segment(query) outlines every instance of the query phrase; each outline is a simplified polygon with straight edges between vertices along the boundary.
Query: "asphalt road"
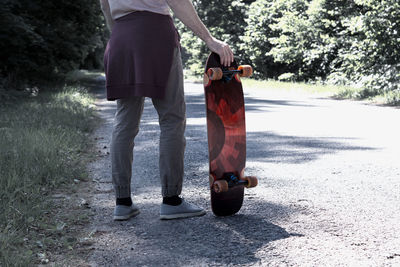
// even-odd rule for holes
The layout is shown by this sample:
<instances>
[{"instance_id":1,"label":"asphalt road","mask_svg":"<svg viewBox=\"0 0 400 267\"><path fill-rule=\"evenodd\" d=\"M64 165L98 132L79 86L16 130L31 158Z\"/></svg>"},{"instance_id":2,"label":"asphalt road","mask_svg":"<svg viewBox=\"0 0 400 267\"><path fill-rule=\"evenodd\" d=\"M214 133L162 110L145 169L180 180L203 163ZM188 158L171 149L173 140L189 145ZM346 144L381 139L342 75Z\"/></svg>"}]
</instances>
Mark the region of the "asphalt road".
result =
<instances>
[{"instance_id":1,"label":"asphalt road","mask_svg":"<svg viewBox=\"0 0 400 267\"><path fill-rule=\"evenodd\" d=\"M91 176L96 183L96 189L91 200L91 206L95 213L90 230L94 239L94 251L88 263L94 266L224 266L228 265L259 266L400 266L400 109L369 105L359 102L331 100L320 96L258 89L245 88L247 135L247 174L259 176L259 186L253 189L246 190L244 205L237 215L223 218L215 217L210 208L208 185L208 156L203 85L186 83L187 116L184 197L206 208L208 214L202 217L171 221L160 221L158 217L161 200L158 173L158 141L159 131L157 115L150 101L146 102L139 135L136 140L132 186L134 203L141 209L141 215L126 222L113 222L112 215L114 202L110 174L109 144L115 103L104 101L104 88L97 91L97 106L103 121L93 138L97 140L98 160L89 166Z\"/></svg>"}]
</instances>

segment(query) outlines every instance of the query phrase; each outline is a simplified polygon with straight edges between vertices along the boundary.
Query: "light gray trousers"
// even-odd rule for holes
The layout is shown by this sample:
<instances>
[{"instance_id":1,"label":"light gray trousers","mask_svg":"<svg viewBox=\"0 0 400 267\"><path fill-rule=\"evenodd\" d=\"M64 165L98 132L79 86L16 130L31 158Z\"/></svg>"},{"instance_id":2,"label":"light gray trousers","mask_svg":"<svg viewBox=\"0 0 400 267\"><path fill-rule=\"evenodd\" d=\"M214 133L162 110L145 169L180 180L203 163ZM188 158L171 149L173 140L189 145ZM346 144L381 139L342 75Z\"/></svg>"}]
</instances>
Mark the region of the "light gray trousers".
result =
<instances>
[{"instance_id":1,"label":"light gray trousers","mask_svg":"<svg viewBox=\"0 0 400 267\"><path fill-rule=\"evenodd\" d=\"M157 111L159 118L159 123L161 132L160 136L159 153L159 167L163 197L167 197L181 194L184 169L184 153L186 142L184 135L186 124L186 106L184 97L183 80L183 74L180 50L176 48L174 53L174 57L167 85L165 98L161 99L152 98L152 102ZM112 135L111 150L112 172L112 178L116 196L118 198L126 198L131 196L131 182L134 140L139 131L139 125L144 105L144 97L131 97L117 100L117 108L114 120L114 129Z\"/></svg>"}]
</instances>

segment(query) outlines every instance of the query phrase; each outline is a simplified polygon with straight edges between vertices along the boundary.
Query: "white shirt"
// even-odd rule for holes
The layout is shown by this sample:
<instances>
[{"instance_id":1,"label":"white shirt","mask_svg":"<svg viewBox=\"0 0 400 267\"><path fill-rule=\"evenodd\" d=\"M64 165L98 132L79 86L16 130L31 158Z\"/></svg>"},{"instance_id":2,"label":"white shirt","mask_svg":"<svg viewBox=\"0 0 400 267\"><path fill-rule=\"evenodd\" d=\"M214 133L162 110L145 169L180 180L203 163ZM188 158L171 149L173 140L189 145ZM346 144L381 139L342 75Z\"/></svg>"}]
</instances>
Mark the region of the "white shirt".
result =
<instances>
[{"instance_id":1,"label":"white shirt","mask_svg":"<svg viewBox=\"0 0 400 267\"><path fill-rule=\"evenodd\" d=\"M161 14L166 15L170 15L169 7L166 0L108 0L109 2L111 14L112 18L115 20L132 12L137 11L147 11Z\"/></svg>"}]
</instances>

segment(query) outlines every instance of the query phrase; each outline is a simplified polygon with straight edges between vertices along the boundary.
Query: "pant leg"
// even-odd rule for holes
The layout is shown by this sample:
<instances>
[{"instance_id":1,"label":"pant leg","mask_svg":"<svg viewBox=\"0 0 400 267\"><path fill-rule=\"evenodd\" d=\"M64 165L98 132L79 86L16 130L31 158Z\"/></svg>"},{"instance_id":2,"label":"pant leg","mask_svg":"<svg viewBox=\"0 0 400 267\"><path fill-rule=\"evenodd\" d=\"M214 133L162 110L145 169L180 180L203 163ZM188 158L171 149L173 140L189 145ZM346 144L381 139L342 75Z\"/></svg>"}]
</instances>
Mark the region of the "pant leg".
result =
<instances>
[{"instance_id":1,"label":"pant leg","mask_svg":"<svg viewBox=\"0 0 400 267\"><path fill-rule=\"evenodd\" d=\"M153 104L158 112L160 128L161 132L160 136L159 159L159 166L163 197L173 196L181 194L184 171L184 153L186 142L184 134L186 126L186 108L183 85L183 71L180 51L177 47L174 52L174 57L168 80L165 98L161 99L153 99Z\"/></svg>"},{"instance_id":2,"label":"pant leg","mask_svg":"<svg viewBox=\"0 0 400 267\"><path fill-rule=\"evenodd\" d=\"M130 97L132 98L117 99L117 108L114 120L114 127L112 135L111 147L110 148L112 168L112 179L115 192L117 198L126 198L131 196L131 181L133 154L134 140L139 130L139 125L141 116L143 112L144 101L144 97Z\"/></svg>"}]
</instances>

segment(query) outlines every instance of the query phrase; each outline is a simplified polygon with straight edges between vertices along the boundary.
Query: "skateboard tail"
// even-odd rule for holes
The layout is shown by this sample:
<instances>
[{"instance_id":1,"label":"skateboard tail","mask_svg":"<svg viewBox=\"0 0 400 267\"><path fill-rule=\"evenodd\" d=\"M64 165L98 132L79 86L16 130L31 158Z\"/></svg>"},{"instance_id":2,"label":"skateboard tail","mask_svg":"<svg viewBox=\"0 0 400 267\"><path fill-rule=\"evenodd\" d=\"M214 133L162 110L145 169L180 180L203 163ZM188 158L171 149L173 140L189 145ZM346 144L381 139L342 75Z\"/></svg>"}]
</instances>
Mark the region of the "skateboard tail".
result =
<instances>
[{"instance_id":1,"label":"skateboard tail","mask_svg":"<svg viewBox=\"0 0 400 267\"><path fill-rule=\"evenodd\" d=\"M213 213L217 216L229 216L234 214L238 212L242 205L243 201L243 197L236 197L244 194L244 186L236 186L238 187L231 188L226 192L216 193L211 188L211 206Z\"/></svg>"}]
</instances>

